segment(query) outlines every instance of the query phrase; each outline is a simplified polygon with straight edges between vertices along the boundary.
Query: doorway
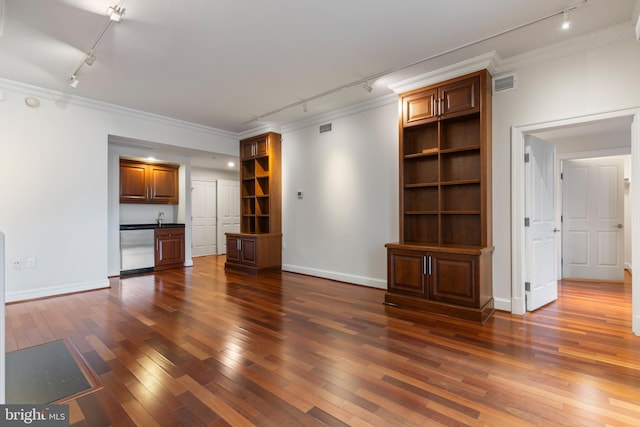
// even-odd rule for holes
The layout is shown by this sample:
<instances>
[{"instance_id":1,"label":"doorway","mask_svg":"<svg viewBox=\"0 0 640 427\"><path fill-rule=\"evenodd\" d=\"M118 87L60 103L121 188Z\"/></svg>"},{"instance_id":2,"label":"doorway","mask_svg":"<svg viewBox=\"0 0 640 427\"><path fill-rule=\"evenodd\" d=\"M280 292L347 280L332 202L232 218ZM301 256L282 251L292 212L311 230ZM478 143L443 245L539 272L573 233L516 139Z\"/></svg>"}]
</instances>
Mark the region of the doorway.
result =
<instances>
[{"instance_id":1,"label":"doorway","mask_svg":"<svg viewBox=\"0 0 640 427\"><path fill-rule=\"evenodd\" d=\"M236 233L240 231L240 190L239 181L219 179L213 180L192 179L192 218L193 256L201 256L226 254L226 238L225 233L232 232Z\"/></svg>"},{"instance_id":2,"label":"doorway","mask_svg":"<svg viewBox=\"0 0 640 427\"><path fill-rule=\"evenodd\" d=\"M635 181L640 182L640 111L634 109L582 117L527 126L516 127L512 128L512 162L511 166L512 186L511 202L512 222L511 228L512 254L512 291L511 308L513 314L524 314L526 310L525 301L525 275L526 271L525 230L524 220L525 216L525 176L523 162L525 151L525 135L532 134L544 137L545 132L575 131L579 127L588 128L594 126L602 126L611 125L622 126L630 135L632 173L631 182ZM633 332L640 336L640 278L632 279L633 307ZM632 264L640 265L640 234L637 230L640 225L640 219L638 215L634 215L632 219ZM635 213L640 210L640 190L632 185L630 195ZM597 157L602 153L602 148L589 147L585 146L582 153L583 157ZM619 154L629 154L629 147L620 148ZM608 149L610 154L613 149Z\"/></svg>"}]
</instances>

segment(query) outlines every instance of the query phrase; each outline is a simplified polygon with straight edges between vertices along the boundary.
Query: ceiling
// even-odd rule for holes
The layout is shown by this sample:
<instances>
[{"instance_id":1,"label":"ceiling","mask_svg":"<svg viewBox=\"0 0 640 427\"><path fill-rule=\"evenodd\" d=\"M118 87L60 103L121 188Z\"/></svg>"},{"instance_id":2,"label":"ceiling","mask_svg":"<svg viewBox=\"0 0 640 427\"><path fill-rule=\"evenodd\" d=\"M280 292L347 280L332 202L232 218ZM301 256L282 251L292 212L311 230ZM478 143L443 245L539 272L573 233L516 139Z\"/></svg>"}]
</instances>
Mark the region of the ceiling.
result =
<instances>
[{"instance_id":1,"label":"ceiling","mask_svg":"<svg viewBox=\"0 0 640 427\"><path fill-rule=\"evenodd\" d=\"M82 61L109 21L105 11L118 0L0 0L4 5L0 26L0 77L236 133L244 133L263 126L278 126L392 93L387 85L494 50L504 59L547 45L616 25L634 26L640 0L458 0L454 1L430 0L373 1L369 0L271 0L249 1L227 0L126 0L118 3L127 10L123 20L109 27L95 49L95 62L90 67ZM578 5L569 13L574 26L568 31L561 31L562 10ZM69 87L68 80L81 63L77 89ZM370 93L362 89L368 78L373 89ZM302 110L305 101L308 112Z\"/></svg>"}]
</instances>

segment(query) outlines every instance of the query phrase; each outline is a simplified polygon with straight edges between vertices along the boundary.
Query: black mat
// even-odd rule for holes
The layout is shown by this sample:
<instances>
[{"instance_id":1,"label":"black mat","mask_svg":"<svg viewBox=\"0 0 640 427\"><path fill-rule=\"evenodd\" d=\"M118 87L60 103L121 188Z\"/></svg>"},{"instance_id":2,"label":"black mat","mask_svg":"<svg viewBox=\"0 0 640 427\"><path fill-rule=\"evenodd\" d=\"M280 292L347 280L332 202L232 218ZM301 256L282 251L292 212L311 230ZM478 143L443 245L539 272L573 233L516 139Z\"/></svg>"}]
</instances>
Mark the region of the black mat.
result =
<instances>
[{"instance_id":1,"label":"black mat","mask_svg":"<svg viewBox=\"0 0 640 427\"><path fill-rule=\"evenodd\" d=\"M84 370L78 365L82 362L79 354L71 344L61 340L12 352L6 354L6 404L45 404L70 400L73 396L83 395L96 389L94 381L89 379L85 376L86 366ZM76 355L72 355L72 350Z\"/></svg>"}]
</instances>

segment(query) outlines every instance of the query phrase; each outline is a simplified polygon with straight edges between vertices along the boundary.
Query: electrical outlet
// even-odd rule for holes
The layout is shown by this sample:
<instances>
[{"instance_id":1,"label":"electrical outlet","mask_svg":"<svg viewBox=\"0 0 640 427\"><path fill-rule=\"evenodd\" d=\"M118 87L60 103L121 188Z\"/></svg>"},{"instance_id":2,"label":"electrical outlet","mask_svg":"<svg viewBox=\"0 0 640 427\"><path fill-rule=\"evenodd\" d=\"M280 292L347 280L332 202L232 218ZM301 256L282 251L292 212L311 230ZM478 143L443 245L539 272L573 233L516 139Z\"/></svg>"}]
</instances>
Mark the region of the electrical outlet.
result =
<instances>
[{"instance_id":1,"label":"electrical outlet","mask_svg":"<svg viewBox=\"0 0 640 427\"><path fill-rule=\"evenodd\" d=\"M13 264L14 265L14 269L21 269L22 267L22 261L20 260L15 260Z\"/></svg>"},{"instance_id":2,"label":"electrical outlet","mask_svg":"<svg viewBox=\"0 0 640 427\"><path fill-rule=\"evenodd\" d=\"M32 257L31 257L27 259L27 268L35 268L36 266L36 258Z\"/></svg>"}]
</instances>

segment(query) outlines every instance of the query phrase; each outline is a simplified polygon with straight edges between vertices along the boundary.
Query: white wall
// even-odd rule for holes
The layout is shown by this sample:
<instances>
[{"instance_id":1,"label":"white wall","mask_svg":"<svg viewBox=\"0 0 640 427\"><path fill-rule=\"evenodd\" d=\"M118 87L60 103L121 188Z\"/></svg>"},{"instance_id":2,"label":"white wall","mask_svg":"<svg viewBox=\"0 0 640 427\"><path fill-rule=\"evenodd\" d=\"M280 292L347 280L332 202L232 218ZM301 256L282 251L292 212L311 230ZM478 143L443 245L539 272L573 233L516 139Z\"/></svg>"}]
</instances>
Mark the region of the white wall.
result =
<instances>
[{"instance_id":1,"label":"white wall","mask_svg":"<svg viewBox=\"0 0 640 427\"><path fill-rule=\"evenodd\" d=\"M224 180L239 181L240 175L238 170L232 171L212 169L191 167L191 180L198 180L211 181Z\"/></svg>"},{"instance_id":2,"label":"white wall","mask_svg":"<svg viewBox=\"0 0 640 427\"><path fill-rule=\"evenodd\" d=\"M118 237L118 224L109 219L118 216L114 211L114 198L118 196L108 193L112 178L108 171L108 135L116 135L232 155L237 154L237 139L233 135L177 121L76 98L71 98L15 82L0 79L0 88L4 93L4 100L0 101L0 142L0 201L0 228L6 233L6 294L7 302L108 286L108 248ZM13 261L30 258L36 258L36 268L13 269ZM24 101L26 95L37 96L41 102L40 109L29 108Z\"/></svg>"},{"instance_id":3,"label":"white wall","mask_svg":"<svg viewBox=\"0 0 640 427\"><path fill-rule=\"evenodd\" d=\"M493 186L494 252L493 282L497 308L511 310L511 242L510 225L511 187L510 167L511 145L519 141L511 141L511 126L524 126L638 107L640 102L640 44L629 35L622 40L599 43L587 50L568 49L556 58L532 61L530 56L520 64L515 60L502 64L501 69L512 66L518 77L518 90L495 95L493 99Z\"/></svg>"},{"instance_id":4,"label":"white wall","mask_svg":"<svg viewBox=\"0 0 640 427\"><path fill-rule=\"evenodd\" d=\"M314 123L306 127L283 132L282 143L283 198L283 269L386 289L386 243L398 240L398 151L397 103L394 99L375 108L331 120L333 131L320 135L318 125L325 122ZM297 199L297 191L303 191L303 199Z\"/></svg>"}]
</instances>

